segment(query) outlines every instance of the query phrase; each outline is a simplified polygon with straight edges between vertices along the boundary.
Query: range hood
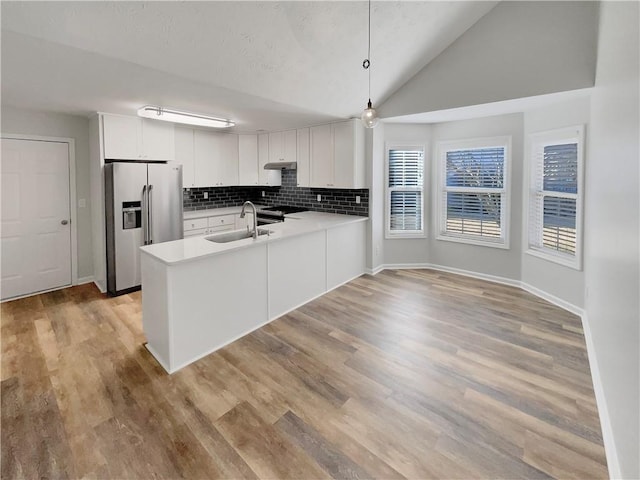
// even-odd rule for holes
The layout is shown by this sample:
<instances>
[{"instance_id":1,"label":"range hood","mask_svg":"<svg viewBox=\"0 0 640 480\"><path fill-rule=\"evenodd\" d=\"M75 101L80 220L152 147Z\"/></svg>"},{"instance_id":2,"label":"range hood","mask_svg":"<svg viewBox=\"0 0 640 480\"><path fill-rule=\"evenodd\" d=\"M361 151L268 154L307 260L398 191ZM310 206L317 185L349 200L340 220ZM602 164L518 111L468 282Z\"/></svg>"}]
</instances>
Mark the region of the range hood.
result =
<instances>
[{"instance_id":1,"label":"range hood","mask_svg":"<svg viewBox=\"0 0 640 480\"><path fill-rule=\"evenodd\" d=\"M267 163L264 165L264 169L267 170L296 170L297 168L297 162L270 162L272 163Z\"/></svg>"}]
</instances>

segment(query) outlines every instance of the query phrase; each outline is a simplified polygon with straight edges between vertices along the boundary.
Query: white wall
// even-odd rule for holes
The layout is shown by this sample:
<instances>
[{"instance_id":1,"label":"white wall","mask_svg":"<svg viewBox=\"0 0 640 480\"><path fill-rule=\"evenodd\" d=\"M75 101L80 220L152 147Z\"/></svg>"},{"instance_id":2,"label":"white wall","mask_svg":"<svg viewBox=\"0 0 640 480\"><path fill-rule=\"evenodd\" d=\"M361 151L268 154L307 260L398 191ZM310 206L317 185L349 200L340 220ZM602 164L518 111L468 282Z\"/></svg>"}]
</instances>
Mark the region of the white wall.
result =
<instances>
[{"instance_id":1,"label":"white wall","mask_svg":"<svg viewBox=\"0 0 640 480\"><path fill-rule=\"evenodd\" d=\"M593 86L596 61L598 2L507 2L500 3L384 102L378 110L384 118L480 104L589 87Z\"/></svg>"},{"instance_id":2,"label":"white wall","mask_svg":"<svg viewBox=\"0 0 640 480\"><path fill-rule=\"evenodd\" d=\"M384 208L385 200L385 164L386 144L397 143L424 145L425 149L425 202L423 206L425 214L425 225L428 237L432 235L430 219L429 200L431 180L429 173L429 167L431 160L431 127L427 125L386 124L384 132L384 142L382 146L382 153L376 168L380 171L381 187L377 190ZM384 263L388 265L419 263L429 263L429 243L423 239L384 239L384 232L386 228L384 210L382 214L383 226L381 233Z\"/></svg>"},{"instance_id":3,"label":"white wall","mask_svg":"<svg viewBox=\"0 0 640 480\"><path fill-rule=\"evenodd\" d=\"M374 189L372 185L380 185L384 181L383 170L379 168L380 162L384 162L384 135L385 125L381 123L374 129L366 129L365 141L366 139L365 160L367 167L367 184L369 188L369 230L367 238L366 267L368 271L375 271L383 262L383 247L382 243L384 224L384 199L378 188Z\"/></svg>"},{"instance_id":4,"label":"white wall","mask_svg":"<svg viewBox=\"0 0 640 480\"><path fill-rule=\"evenodd\" d=\"M521 279L525 283L561 299L581 309L584 307L584 276L583 272L537 257L524 253L522 257L522 270ZM576 125L586 125L586 138L589 138L590 98L586 93L583 98L578 98L563 102L554 105L525 112L524 117L525 148L524 153L525 168L523 195L523 204L527 209L528 183L528 175L530 170L529 155L530 149L529 134L538 132ZM523 222L523 251L527 250L527 222ZM589 164L589 151L586 147L585 160L585 166Z\"/></svg>"},{"instance_id":5,"label":"white wall","mask_svg":"<svg viewBox=\"0 0 640 480\"><path fill-rule=\"evenodd\" d=\"M596 363L591 363L595 378L598 372L606 405L598 403L606 442L612 440L616 450L608 449L607 456L612 476L630 479L640 478L639 453L640 400L639 395L639 313L640 277L639 256L639 165L640 161L639 80L639 4L635 2L602 2L601 9L596 85L591 100L590 154L586 170L585 267L585 301L586 319Z\"/></svg>"},{"instance_id":6,"label":"white wall","mask_svg":"<svg viewBox=\"0 0 640 480\"><path fill-rule=\"evenodd\" d=\"M77 209L77 241L78 263L78 277L80 281L93 276L90 195L89 166L89 120L84 117L53 113L38 112L14 108L3 105L1 111L1 126L3 134L18 134L55 137L73 138L75 142L76 180L76 189L77 201L85 200L86 207Z\"/></svg>"}]
</instances>

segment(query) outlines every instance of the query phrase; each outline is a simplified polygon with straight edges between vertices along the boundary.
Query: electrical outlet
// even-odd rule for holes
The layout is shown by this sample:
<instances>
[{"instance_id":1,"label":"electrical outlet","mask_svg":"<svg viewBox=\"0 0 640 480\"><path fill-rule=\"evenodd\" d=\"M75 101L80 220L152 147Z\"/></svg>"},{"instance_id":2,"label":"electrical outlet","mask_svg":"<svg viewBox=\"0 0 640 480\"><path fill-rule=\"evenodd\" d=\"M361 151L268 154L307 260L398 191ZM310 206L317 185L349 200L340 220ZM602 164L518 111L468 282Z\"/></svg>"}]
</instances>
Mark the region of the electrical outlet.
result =
<instances>
[{"instance_id":1,"label":"electrical outlet","mask_svg":"<svg viewBox=\"0 0 640 480\"><path fill-rule=\"evenodd\" d=\"M86 206L86 199L79 199L78 202L78 207L81 208L85 208Z\"/></svg>"},{"instance_id":2,"label":"electrical outlet","mask_svg":"<svg viewBox=\"0 0 640 480\"><path fill-rule=\"evenodd\" d=\"M204 199L208 199L208 192L204 191L206 192L203 193Z\"/></svg>"},{"instance_id":3,"label":"electrical outlet","mask_svg":"<svg viewBox=\"0 0 640 480\"><path fill-rule=\"evenodd\" d=\"M380 253L380 249L379 245L376 245L375 249L375 253L376 257L378 257Z\"/></svg>"},{"instance_id":4,"label":"electrical outlet","mask_svg":"<svg viewBox=\"0 0 640 480\"><path fill-rule=\"evenodd\" d=\"M265 197L265 191L262 191L261 194L262 197Z\"/></svg>"},{"instance_id":5,"label":"electrical outlet","mask_svg":"<svg viewBox=\"0 0 640 480\"><path fill-rule=\"evenodd\" d=\"M360 204L361 202L361 198L360 196L356 196L355 199L356 204Z\"/></svg>"},{"instance_id":6,"label":"electrical outlet","mask_svg":"<svg viewBox=\"0 0 640 480\"><path fill-rule=\"evenodd\" d=\"M321 202L321 196L319 193L317 196L317 201L320 202Z\"/></svg>"}]
</instances>

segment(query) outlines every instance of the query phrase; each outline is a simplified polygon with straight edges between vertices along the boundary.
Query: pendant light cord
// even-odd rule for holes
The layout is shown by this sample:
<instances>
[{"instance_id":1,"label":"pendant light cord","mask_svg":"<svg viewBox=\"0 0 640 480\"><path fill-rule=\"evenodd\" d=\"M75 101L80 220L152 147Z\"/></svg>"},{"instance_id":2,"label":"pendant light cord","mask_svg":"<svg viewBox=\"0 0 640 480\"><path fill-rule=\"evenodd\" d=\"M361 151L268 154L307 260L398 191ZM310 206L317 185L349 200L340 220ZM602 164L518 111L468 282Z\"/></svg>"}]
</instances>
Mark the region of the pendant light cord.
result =
<instances>
[{"instance_id":1,"label":"pendant light cord","mask_svg":"<svg viewBox=\"0 0 640 480\"><path fill-rule=\"evenodd\" d=\"M367 58L363 61L362 65L364 69L368 71L368 84L369 102L369 106L371 103L371 72L370 68L371 62L370 63L371 40L371 0L369 0L368 3L368 45Z\"/></svg>"},{"instance_id":2,"label":"pendant light cord","mask_svg":"<svg viewBox=\"0 0 640 480\"><path fill-rule=\"evenodd\" d=\"M367 58L369 61L369 68L370 66L370 61L371 39L371 0L368 0L368 54ZM368 73L368 77L369 103L371 99L371 70L367 67Z\"/></svg>"}]
</instances>

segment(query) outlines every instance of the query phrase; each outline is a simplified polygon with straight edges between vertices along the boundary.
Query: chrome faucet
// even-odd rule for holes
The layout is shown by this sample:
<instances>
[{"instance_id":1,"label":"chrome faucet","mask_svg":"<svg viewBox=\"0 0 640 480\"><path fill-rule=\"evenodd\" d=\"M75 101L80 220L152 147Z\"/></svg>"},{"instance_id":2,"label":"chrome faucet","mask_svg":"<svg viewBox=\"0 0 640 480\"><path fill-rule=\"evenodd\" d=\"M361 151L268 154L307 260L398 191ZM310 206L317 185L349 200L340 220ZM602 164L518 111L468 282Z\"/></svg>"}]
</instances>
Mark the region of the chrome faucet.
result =
<instances>
[{"instance_id":1,"label":"chrome faucet","mask_svg":"<svg viewBox=\"0 0 640 480\"><path fill-rule=\"evenodd\" d=\"M253 210L253 233L252 235L254 239L257 239L258 235L257 222L257 210L254 204L250 201L245 201L242 207L242 209L240 214L240 218L244 218L245 216L245 209L248 204ZM249 228L248 225L247 228Z\"/></svg>"}]
</instances>

